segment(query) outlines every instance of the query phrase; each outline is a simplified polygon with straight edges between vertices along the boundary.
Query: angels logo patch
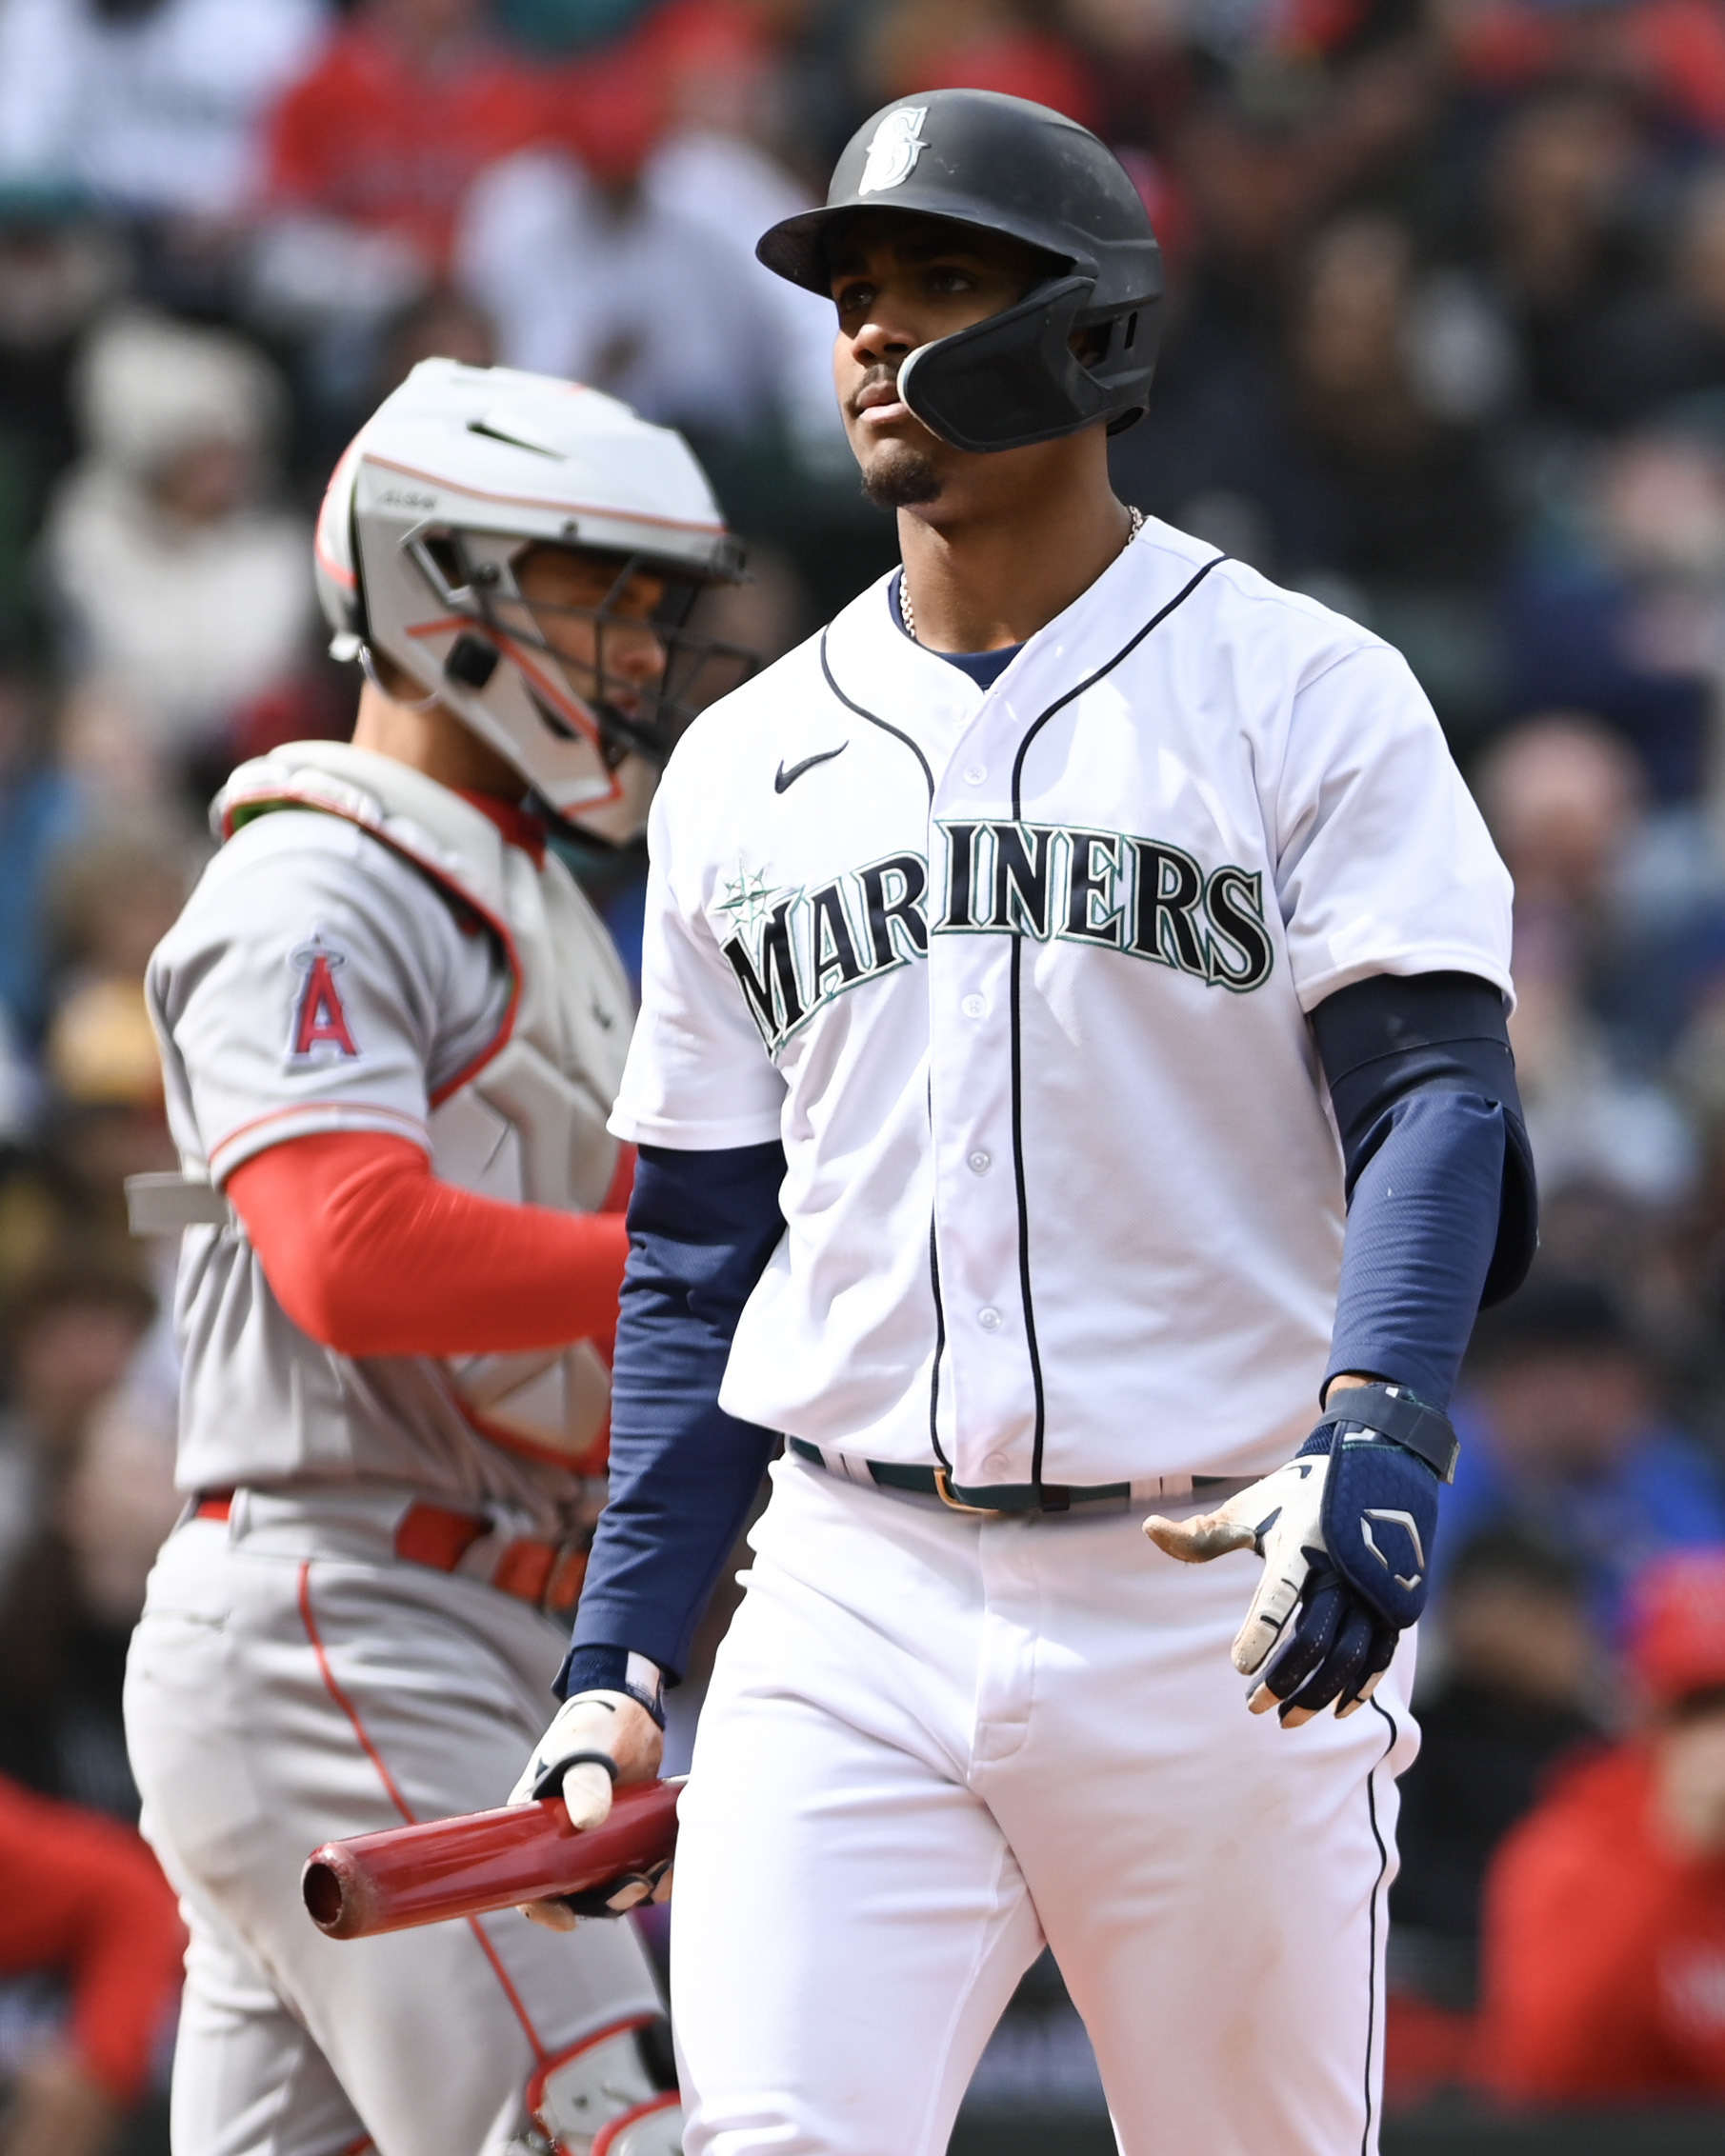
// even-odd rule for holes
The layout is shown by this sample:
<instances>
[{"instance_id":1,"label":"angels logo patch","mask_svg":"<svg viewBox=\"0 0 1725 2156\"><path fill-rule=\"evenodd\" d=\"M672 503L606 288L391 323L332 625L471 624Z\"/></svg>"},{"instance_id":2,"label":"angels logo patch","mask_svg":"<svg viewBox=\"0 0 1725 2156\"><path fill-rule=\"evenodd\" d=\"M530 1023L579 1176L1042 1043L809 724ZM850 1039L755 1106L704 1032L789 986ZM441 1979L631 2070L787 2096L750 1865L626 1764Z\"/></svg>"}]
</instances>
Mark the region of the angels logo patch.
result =
<instances>
[{"instance_id":1,"label":"angels logo patch","mask_svg":"<svg viewBox=\"0 0 1725 2156\"><path fill-rule=\"evenodd\" d=\"M347 962L347 953L325 940L320 930L291 953L291 961L302 977L294 1001L290 1029L288 1052L290 1061L323 1061L356 1058L360 1051L352 1036L336 977Z\"/></svg>"},{"instance_id":2,"label":"angels logo patch","mask_svg":"<svg viewBox=\"0 0 1725 2156\"><path fill-rule=\"evenodd\" d=\"M889 113L879 124L868 147L864 170L857 190L858 194L883 191L902 184L910 175L925 145L921 138L921 130L927 115L928 108L903 107Z\"/></svg>"}]
</instances>

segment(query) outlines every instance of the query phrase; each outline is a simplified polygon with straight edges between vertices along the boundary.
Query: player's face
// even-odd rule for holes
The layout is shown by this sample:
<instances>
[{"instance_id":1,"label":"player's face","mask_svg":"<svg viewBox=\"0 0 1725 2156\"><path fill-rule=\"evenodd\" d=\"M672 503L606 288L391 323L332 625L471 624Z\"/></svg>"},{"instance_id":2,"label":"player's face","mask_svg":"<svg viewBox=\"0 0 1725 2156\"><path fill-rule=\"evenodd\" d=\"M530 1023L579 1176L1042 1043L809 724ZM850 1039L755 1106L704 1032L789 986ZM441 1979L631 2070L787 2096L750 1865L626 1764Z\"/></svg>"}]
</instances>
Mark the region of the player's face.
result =
<instances>
[{"instance_id":1,"label":"player's face","mask_svg":"<svg viewBox=\"0 0 1725 2156\"><path fill-rule=\"evenodd\" d=\"M838 317L833 373L841 413L870 497L890 506L934 499L949 474L965 457L924 428L896 394L897 371L912 350L1014 306L1045 272L1040 256L1017 241L939 219L890 210L862 212L849 224L832 254L832 291Z\"/></svg>"},{"instance_id":2,"label":"player's face","mask_svg":"<svg viewBox=\"0 0 1725 2156\"><path fill-rule=\"evenodd\" d=\"M553 545L535 545L514 563L515 581L532 611L532 629L557 656L571 689L585 703L602 700L630 717L640 709L642 691L657 685L664 673L668 656L652 618L664 596L664 579L638 569L620 583L617 563Z\"/></svg>"}]
</instances>

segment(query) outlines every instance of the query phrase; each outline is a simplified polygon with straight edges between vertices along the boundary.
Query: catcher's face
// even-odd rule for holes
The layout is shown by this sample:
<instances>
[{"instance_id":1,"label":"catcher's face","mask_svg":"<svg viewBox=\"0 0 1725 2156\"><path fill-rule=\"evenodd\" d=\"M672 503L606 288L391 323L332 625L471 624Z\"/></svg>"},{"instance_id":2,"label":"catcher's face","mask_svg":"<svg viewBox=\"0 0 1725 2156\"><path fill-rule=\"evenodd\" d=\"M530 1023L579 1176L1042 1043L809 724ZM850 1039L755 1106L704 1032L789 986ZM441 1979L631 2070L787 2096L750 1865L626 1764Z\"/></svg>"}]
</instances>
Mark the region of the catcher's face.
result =
<instances>
[{"instance_id":1,"label":"catcher's face","mask_svg":"<svg viewBox=\"0 0 1725 2156\"><path fill-rule=\"evenodd\" d=\"M517 626L554 655L572 692L588 706L604 703L627 719L639 715L647 693L656 688L665 673L668 653L653 617L665 595L665 580L643 569L622 570L615 561L553 545L535 544L514 560L514 579L526 602L531 624L510 625L511 602L497 602L496 612L506 626Z\"/></svg>"}]
</instances>

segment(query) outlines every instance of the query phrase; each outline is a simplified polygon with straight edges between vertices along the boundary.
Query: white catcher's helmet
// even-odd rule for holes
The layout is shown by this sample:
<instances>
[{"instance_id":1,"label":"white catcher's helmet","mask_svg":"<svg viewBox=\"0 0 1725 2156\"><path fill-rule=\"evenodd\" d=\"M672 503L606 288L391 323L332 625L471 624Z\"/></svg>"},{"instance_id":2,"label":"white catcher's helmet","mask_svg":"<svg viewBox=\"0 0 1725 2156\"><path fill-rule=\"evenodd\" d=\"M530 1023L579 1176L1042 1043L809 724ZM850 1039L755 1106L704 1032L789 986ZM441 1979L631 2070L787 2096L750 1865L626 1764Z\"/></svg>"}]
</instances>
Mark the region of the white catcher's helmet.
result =
<instances>
[{"instance_id":1,"label":"white catcher's helmet","mask_svg":"<svg viewBox=\"0 0 1725 2156\"><path fill-rule=\"evenodd\" d=\"M364 427L338 462L325 496L315 537L316 582L338 658L385 655L427 694L448 706L520 772L545 803L596 836L620 844L640 828L657 770L695 711L752 669L754 656L687 629L687 614L704 585L739 579L742 554L690 449L677 432L641 421L626 405L590 389L538 374L434 358L422 361ZM639 569L665 580L666 594L652 626L669 654L663 677L646 691L632 682L619 709L607 695L626 686L605 669L605 632L621 621L608 608ZM531 608L515 583L514 563L535 542L592 551L617 571L610 598L594 609ZM542 631L546 614L577 611L594 624L596 675L575 688Z\"/></svg>"}]
</instances>

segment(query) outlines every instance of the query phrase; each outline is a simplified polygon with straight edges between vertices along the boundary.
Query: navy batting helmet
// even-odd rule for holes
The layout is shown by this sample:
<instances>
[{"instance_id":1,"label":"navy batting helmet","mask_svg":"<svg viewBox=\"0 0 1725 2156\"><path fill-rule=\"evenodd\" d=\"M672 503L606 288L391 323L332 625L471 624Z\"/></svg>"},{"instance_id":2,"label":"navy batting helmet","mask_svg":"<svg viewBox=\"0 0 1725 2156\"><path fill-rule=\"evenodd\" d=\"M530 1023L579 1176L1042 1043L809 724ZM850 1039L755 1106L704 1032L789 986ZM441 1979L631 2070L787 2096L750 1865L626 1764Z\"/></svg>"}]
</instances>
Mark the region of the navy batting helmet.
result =
<instances>
[{"instance_id":1,"label":"navy batting helmet","mask_svg":"<svg viewBox=\"0 0 1725 2156\"><path fill-rule=\"evenodd\" d=\"M836 230L859 210L880 208L933 216L1015 237L1049 257L1048 272L1018 305L913 351L898 373L899 395L926 427L960 449L990 452L1052 440L1104 421L1112 435L1144 414L1154 363L1163 284L1160 251L1143 203L1117 159L1095 136L1053 110L997 92L960 89L926 92L883 110L859 129L838 160L825 208L800 213L771 228L756 245L759 260L785 278L824 294L830 289L828 256ZM1072 349L1074 332L1102 330L1100 348L1082 360Z\"/></svg>"}]
</instances>

